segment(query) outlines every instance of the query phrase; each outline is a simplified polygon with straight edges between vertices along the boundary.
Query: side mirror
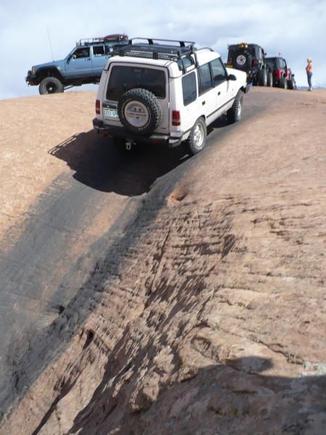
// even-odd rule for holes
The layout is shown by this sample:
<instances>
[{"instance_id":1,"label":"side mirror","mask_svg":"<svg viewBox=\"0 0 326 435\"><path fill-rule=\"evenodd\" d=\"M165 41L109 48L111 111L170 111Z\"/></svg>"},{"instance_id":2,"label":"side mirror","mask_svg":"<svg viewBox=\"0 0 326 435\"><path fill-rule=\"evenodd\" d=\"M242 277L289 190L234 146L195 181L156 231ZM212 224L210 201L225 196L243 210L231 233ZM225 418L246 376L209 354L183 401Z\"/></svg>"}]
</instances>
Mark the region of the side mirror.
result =
<instances>
[{"instance_id":1,"label":"side mirror","mask_svg":"<svg viewBox=\"0 0 326 435\"><path fill-rule=\"evenodd\" d=\"M237 79L235 75L231 74L227 76L227 80L232 81L236 81Z\"/></svg>"}]
</instances>

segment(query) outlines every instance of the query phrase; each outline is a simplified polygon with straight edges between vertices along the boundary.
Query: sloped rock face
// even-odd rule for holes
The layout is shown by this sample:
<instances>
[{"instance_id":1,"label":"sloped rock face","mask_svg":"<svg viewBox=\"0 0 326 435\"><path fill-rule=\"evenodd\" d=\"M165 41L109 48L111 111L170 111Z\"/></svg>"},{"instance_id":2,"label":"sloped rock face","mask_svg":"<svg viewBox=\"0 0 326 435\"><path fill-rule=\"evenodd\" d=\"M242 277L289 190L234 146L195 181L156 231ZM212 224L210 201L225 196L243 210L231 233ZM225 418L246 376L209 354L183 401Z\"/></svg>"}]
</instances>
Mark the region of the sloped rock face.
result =
<instances>
[{"instance_id":1,"label":"sloped rock face","mask_svg":"<svg viewBox=\"0 0 326 435\"><path fill-rule=\"evenodd\" d=\"M117 241L106 251L79 295L64 311L26 361L31 365L37 349L40 359L50 345L59 348L56 360L45 360L42 373L34 379L27 368L18 381L32 385L4 421L1 433L97 434L323 434L326 422L326 349L324 343L326 327L325 282L326 277L325 244L326 237L325 204L326 190L324 141L326 130L320 119L326 99L319 94L307 118L305 109L311 95L293 94L292 101L282 92L279 97L288 103L282 112L276 102L267 115L237 129L216 147L187 163L182 174L167 175L156 184L148 196L139 206L132 222ZM298 124L289 136L288 124L293 120L293 109ZM275 98L271 92L262 93L255 98ZM306 129L315 126L313 144ZM254 141L258 130L264 138L263 143ZM273 131L278 124L278 137ZM298 122L305 118L306 126Z\"/></svg>"}]
</instances>

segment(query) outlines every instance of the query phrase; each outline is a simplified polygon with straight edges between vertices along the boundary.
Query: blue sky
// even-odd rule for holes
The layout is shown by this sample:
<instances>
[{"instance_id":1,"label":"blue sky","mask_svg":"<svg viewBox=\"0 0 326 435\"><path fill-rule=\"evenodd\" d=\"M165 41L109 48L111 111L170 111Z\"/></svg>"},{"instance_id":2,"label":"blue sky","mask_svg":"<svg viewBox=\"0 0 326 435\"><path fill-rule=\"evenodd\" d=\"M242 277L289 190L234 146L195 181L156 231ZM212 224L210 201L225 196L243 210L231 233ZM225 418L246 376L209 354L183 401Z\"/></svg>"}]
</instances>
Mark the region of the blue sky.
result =
<instances>
[{"instance_id":1,"label":"blue sky","mask_svg":"<svg viewBox=\"0 0 326 435\"><path fill-rule=\"evenodd\" d=\"M73 47L76 40L85 37L94 37L112 33L126 33L130 36L147 36L194 40L200 45L211 46L221 53L225 59L228 44L236 42L255 42L263 46L270 56L281 54L288 60L289 65L294 71L299 84L305 84L305 62L307 57L312 57L314 64L314 84L326 86L326 60L324 43L326 39L326 0L269 0L189 0L167 1L129 0L110 2L106 0L57 0L53 2L44 2L44 0L32 0L28 3L24 0L0 0L0 43L2 59L0 71L0 99L28 95L38 94L38 87L28 87L24 80L28 69L33 65L51 60L51 52L48 39L49 33L55 60L64 57Z\"/></svg>"}]
</instances>

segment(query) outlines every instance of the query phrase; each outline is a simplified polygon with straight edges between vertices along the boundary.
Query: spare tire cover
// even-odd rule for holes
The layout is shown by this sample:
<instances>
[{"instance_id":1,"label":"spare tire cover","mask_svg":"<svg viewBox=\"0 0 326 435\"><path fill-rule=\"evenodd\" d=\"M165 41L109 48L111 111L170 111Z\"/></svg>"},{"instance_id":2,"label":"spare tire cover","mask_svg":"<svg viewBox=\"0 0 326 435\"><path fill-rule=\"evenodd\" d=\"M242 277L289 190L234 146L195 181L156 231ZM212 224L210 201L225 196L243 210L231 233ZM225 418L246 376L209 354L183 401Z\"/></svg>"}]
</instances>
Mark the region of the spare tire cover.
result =
<instances>
[{"instance_id":1,"label":"spare tire cover","mask_svg":"<svg viewBox=\"0 0 326 435\"><path fill-rule=\"evenodd\" d=\"M156 96L151 92L142 88L135 88L127 91L121 96L118 102L118 113L121 123L132 133L140 135L150 135L158 126L161 119L161 110Z\"/></svg>"},{"instance_id":2,"label":"spare tire cover","mask_svg":"<svg viewBox=\"0 0 326 435\"><path fill-rule=\"evenodd\" d=\"M236 59L236 63L240 66L244 66L246 64L246 60L247 60L245 55L241 54L237 56Z\"/></svg>"}]
</instances>

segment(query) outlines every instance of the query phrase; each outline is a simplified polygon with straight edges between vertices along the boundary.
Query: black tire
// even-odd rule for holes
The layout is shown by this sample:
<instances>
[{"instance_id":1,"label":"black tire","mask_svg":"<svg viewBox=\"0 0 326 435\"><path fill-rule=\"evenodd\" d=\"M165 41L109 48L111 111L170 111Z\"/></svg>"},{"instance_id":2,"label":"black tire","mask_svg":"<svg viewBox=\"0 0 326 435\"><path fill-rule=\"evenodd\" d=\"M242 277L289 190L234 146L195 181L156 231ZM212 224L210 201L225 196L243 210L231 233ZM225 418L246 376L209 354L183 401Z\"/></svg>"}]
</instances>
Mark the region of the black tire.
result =
<instances>
[{"instance_id":1,"label":"black tire","mask_svg":"<svg viewBox=\"0 0 326 435\"><path fill-rule=\"evenodd\" d=\"M227 119L230 124L237 122L241 120L242 112L243 95L242 92L239 92L235 99L235 100L232 106L227 112Z\"/></svg>"},{"instance_id":2,"label":"black tire","mask_svg":"<svg viewBox=\"0 0 326 435\"><path fill-rule=\"evenodd\" d=\"M273 87L274 83L273 77L273 73L272 72L268 72L268 87Z\"/></svg>"},{"instance_id":3,"label":"black tire","mask_svg":"<svg viewBox=\"0 0 326 435\"><path fill-rule=\"evenodd\" d=\"M280 82L280 88L287 89L287 79L285 77L281 77Z\"/></svg>"},{"instance_id":4,"label":"black tire","mask_svg":"<svg viewBox=\"0 0 326 435\"><path fill-rule=\"evenodd\" d=\"M261 70L260 70L258 74L258 82L259 86L267 86L268 78L266 69L265 68Z\"/></svg>"},{"instance_id":5,"label":"black tire","mask_svg":"<svg viewBox=\"0 0 326 435\"><path fill-rule=\"evenodd\" d=\"M137 135L146 136L150 135L159 125L161 118L161 110L156 96L151 92L142 88L135 88L124 93L120 98L118 104L118 114L121 122L127 130ZM126 110L130 104L134 102L135 104L140 103L137 112L137 106L135 106L135 110L130 109L129 116L129 120L126 114ZM143 117L145 120L144 124L141 123ZM133 120L134 124L129 121Z\"/></svg>"},{"instance_id":6,"label":"black tire","mask_svg":"<svg viewBox=\"0 0 326 435\"><path fill-rule=\"evenodd\" d=\"M293 90L294 88L294 83L292 79L290 79L287 84L288 89Z\"/></svg>"},{"instance_id":7,"label":"black tire","mask_svg":"<svg viewBox=\"0 0 326 435\"><path fill-rule=\"evenodd\" d=\"M186 142L187 149L190 154L193 155L197 154L205 148L207 140L207 130L205 122L203 118L199 118L195 123ZM198 127L201 131L202 137L199 143L197 139L198 130Z\"/></svg>"},{"instance_id":8,"label":"black tire","mask_svg":"<svg viewBox=\"0 0 326 435\"><path fill-rule=\"evenodd\" d=\"M64 92L64 87L62 83L58 78L54 77L45 77L40 83L39 88L39 92L41 95L48 94L60 93Z\"/></svg>"}]
</instances>

